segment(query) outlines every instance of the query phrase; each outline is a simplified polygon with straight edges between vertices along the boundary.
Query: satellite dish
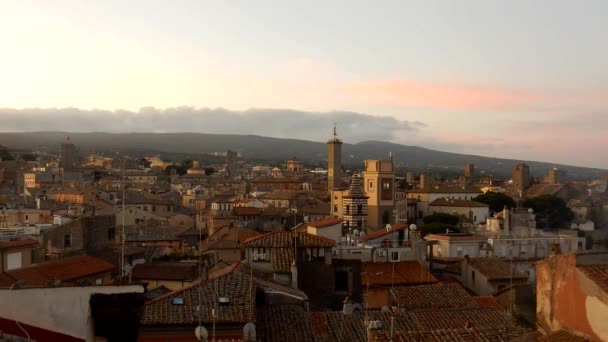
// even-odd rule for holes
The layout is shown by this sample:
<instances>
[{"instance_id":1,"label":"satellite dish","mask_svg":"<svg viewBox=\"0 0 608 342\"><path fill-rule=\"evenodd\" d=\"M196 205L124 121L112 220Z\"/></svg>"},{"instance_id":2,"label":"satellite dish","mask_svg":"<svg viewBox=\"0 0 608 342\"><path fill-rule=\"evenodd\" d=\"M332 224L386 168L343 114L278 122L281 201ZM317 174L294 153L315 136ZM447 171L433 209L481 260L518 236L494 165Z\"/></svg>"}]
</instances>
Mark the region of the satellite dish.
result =
<instances>
[{"instance_id":1,"label":"satellite dish","mask_svg":"<svg viewBox=\"0 0 608 342\"><path fill-rule=\"evenodd\" d=\"M417 226L415 224L411 224L409 227L409 228L411 231L415 231L417 230Z\"/></svg>"},{"instance_id":2,"label":"satellite dish","mask_svg":"<svg viewBox=\"0 0 608 342\"><path fill-rule=\"evenodd\" d=\"M208 332L206 328L202 326L199 326L195 328L195 335L198 341L207 341L208 339Z\"/></svg>"},{"instance_id":3,"label":"satellite dish","mask_svg":"<svg viewBox=\"0 0 608 342\"><path fill-rule=\"evenodd\" d=\"M386 230L389 231L393 228L392 227L390 224L386 224Z\"/></svg>"}]
</instances>

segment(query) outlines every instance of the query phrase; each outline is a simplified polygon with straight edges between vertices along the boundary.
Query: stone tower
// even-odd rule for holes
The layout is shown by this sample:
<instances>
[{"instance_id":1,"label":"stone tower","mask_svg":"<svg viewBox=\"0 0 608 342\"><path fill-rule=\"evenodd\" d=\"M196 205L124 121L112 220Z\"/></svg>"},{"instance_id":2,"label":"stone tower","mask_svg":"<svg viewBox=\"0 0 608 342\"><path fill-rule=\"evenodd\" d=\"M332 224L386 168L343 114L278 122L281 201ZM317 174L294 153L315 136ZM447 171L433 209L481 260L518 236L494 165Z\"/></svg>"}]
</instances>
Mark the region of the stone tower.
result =
<instances>
[{"instance_id":1,"label":"stone tower","mask_svg":"<svg viewBox=\"0 0 608 342\"><path fill-rule=\"evenodd\" d=\"M348 195L343 196L343 220L345 228L349 228L356 229L360 232L365 231L367 226L368 206L368 197L364 195L363 189L361 183L361 179L358 174L354 174L352 177Z\"/></svg>"},{"instance_id":2,"label":"stone tower","mask_svg":"<svg viewBox=\"0 0 608 342\"><path fill-rule=\"evenodd\" d=\"M370 231L374 231L378 229L383 228L388 224L393 222L393 211L395 208L395 173L393 159L389 160L365 160L364 183L364 192L368 198L368 227Z\"/></svg>"},{"instance_id":3,"label":"stone tower","mask_svg":"<svg viewBox=\"0 0 608 342\"><path fill-rule=\"evenodd\" d=\"M334 137L327 142L328 148L328 185L327 190L331 192L332 191L340 188L342 175L341 154L342 141L338 139L336 131L336 127L334 124L333 136Z\"/></svg>"},{"instance_id":4,"label":"stone tower","mask_svg":"<svg viewBox=\"0 0 608 342\"><path fill-rule=\"evenodd\" d=\"M513 166L512 171L512 179L514 190L519 193L523 193L530 185L530 177L529 168L525 163L520 163Z\"/></svg>"},{"instance_id":5,"label":"stone tower","mask_svg":"<svg viewBox=\"0 0 608 342\"><path fill-rule=\"evenodd\" d=\"M66 142L61 144L61 165L63 169L63 172L72 172L74 169L77 156L77 151L75 145L71 143L69 136Z\"/></svg>"}]
</instances>

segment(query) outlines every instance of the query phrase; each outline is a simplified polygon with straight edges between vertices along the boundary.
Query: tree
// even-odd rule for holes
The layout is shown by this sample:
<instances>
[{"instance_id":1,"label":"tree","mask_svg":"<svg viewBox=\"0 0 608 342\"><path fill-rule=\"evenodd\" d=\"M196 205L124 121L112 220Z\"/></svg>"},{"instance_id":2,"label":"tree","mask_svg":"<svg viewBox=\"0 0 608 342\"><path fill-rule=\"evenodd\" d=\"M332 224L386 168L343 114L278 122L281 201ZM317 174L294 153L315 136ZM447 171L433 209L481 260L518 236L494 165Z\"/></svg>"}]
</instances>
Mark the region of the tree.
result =
<instances>
[{"instance_id":1,"label":"tree","mask_svg":"<svg viewBox=\"0 0 608 342\"><path fill-rule=\"evenodd\" d=\"M474 198L472 200L489 205L489 209L493 212L497 212L502 211L505 206L510 209L516 206L515 201L509 196L503 193L495 192L487 192Z\"/></svg>"},{"instance_id":2,"label":"tree","mask_svg":"<svg viewBox=\"0 0 608 342\"><path fill-rule=\"evenodd\" d=\"M460 232L460 230L453 225L448 224L439 222L434 222L426 224L425 224L418 229L423 237L429 234L437 234L446 233L446 231L448 231L452 233L456 232Z\"/></svg>"},{"instance_id":3,"label":"tree","mask_svg":"<svg viewBox=\"0 0 608 342\"><path fill-rule=\"evenodd\" d=\"M455 226L457 225L459 221L459 217L457 216L445 213L436 213L431 215L430 215L423 218L424 223L426 224L439 223L451 226Z\"/></svg>"},{"instance_id":4,"label":"tree","mask_svg":"<svg viewBox=\"0 0 608 342\"><path fill-rule=\"evenodd\" d=\"M568 228L574 216L574 214L570 208L568 208L566 202L562 199L553 195L547 195L542 195L532 198L526 200L523 205L528 208L532 208L536 216L537 227L546 229L549 228Z\"/></svg>"}]
</instances>

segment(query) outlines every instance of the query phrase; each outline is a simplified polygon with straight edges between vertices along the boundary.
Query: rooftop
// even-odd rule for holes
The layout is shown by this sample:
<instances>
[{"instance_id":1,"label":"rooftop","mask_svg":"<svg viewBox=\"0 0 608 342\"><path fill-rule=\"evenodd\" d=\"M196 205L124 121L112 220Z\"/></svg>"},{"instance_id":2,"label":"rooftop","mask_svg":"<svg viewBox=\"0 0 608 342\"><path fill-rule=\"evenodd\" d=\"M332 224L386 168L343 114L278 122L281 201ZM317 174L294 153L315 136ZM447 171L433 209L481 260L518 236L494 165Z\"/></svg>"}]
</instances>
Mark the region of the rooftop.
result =
<instances>
[{"instance_id":1,"label":"rooftop","mask_svg":"<svg viewBox=\"0 0 608 342\"><path fill-rule=\"evenodd\" d=\"M290 248L294 246L294 239L297 238L296 242L298 247L322 247L329 248L335 246L335 242L330 239L302 232L286 231L276 231L247 239L243 244L249 247L276 247Z\"/></svg>"},{"instance_id":2,"label":"rooftop","mask_svg":"<svg viewBox=\"0 0 608 342\"><path fill-rule=\"evenodd\" d=\"M458 207L467 207L465 208L473 207L477 207L481 208L486 207L490 207L486 204L482 203L476 201L463 199L440 198L439 198L428 204L431 206L435 206Z\"/></svg>"},{"instance_id":3,"label":"rooftop","mask_svg":"<svg viewBox=\"0 0 608 342\"><path fill-rule=\"evenodd\" d=\"M430 234L425 237L426 240L455 241L487 241L487 237L480 235L471 234L465 233L451 233L449 234Z\"/></svg>"},{"instance_id":4,"label":"rooftop","mask_svg":"<svg viewBox=\"0 0 608 342\"><path fill-rule=\"evenodd\" d=\"M319 220L314 222L308 223L308 227L309 226L316 228L323 228L332 226L337 225L342 223L342 219L338 218L327 218L325 219Z\"/></svg>"},{"instance_id":5,"label":"rooftop","mask_svg":"<svg viewBox=\"0 0 608 342\"><path fill-rule=\"evenodd\" d=\"M396 231L399 231L407 228L408 226L404 224L395 224L393 225L392 225L390 230L385 228L379 229L364 236L363 235L362 241L366 241L378 238Z\"/></svg>"},{"instance_id":6,"label":"rooftop","mask_svg":"<svg viewBox=\"0 0 608 342\"><path fill-rule=\"evenodd\" d=\"M489 281L497 280L518 279L527 279L527 276L517 271L508 263L497 257L480 257L470 258L465 258L465 261L469 266L477 270L481 274L488 278Z\"/></svg>"},{"instance_id":7,"label":"rooftop","mask_svg":"<svg viewBox=\"0 0 608 342\"><path fill-rule=\"evenodd\" d=\"M22 240L2 241L0 241L0 250L18 248L25 247L36 246L39 244L37 240L31 239L26 239Z\"/></svg>"},{"instance_id":8,"label":"rooftop","mask_svg":"<svg viewBox=\"0 0 608 342\"><path fill-rule=\"evenodd\" d=\"M434 284L413 286L395 287L393 290L394 297L398 307L406 309L407 311L416 310L444 309L451 308L478 308L481 306L467 292L459 283L436 283Z\"/></svg>"},{"instance_id":9,"label":"rooftop","mask_svg":"<svg viewBox=\"0 0 608 342\"><path fill-rule=\"evenodd\" d=\"M361 283L364 287L369 282L370 285L409 285L435 283L439 281L416 261L401 261L403 262L389 263L374 263L368 262L362 264L361 273Z\"/></svg>"},{"instance_id":10,"label":"rooftop","mask_svg":"<svg viewBox=\"0 0 608 342\"><path fill-rule=\"evenodd\" d=\"M255 290L251 277L242 273L233 271L219 277L205 281L181 290L164 295L145 304L141 321L141 325L172 325L199 324L199 319L205 324L209 324L214 321L211 309L216 308L215 322L219 324L242 324L255 321L254 309L255 304L251 291Z\"/></svg>"},{"instance_id":11,"label":"rooftop","mask_svg":"<svg viewBox=\"0 0 608 342\"><path fill-rule=\"evenodd\" d=\"M6 274L16 280L25 280L30 286L46 286L50 280L58 280L62 282L68 282L77 280L82 278L112 271L115 267L111 264L107 262L97 258L89 256L79 256L35 265L24 268L7 271Z\"/></svg>"},{"instance_id":12,"label":"rooftop","mask_svg":"<svg viewBox=\"0 0 608 342\"><path fill-rule=\"evenodd\" d=\"M601 265L585 265L587 266L578 265L577 268L579 269L601 288L608 293L608 264L603 264Z\"/></svg>"}]
</instances>

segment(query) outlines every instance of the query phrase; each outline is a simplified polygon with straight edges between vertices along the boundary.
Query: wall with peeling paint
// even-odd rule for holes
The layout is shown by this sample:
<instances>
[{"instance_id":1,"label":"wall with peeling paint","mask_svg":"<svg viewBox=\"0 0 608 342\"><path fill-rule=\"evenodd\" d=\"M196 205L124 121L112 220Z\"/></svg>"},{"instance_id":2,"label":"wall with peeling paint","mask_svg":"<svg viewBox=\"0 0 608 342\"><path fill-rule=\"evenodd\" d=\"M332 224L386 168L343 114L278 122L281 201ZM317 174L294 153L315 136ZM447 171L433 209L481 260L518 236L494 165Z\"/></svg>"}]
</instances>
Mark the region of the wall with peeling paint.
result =
<instances>
[{"instance_id":1,"label":"wall with peeling paint","mask_svg":"<svg viewBox=\"0 0 608 342\"><path fill-rule=\"evenodd\" d=\"M608 341L608 325L606 321L608 314L608 293L575 266L580 265L605 264L608 260L608 254L599 254L579 255L578 260L575 253L554 255L547 259L537 263L537 323L544 329L551 332L561 329L566 329L585 334L596 340Z\"/></svg>"}]
</instances>

